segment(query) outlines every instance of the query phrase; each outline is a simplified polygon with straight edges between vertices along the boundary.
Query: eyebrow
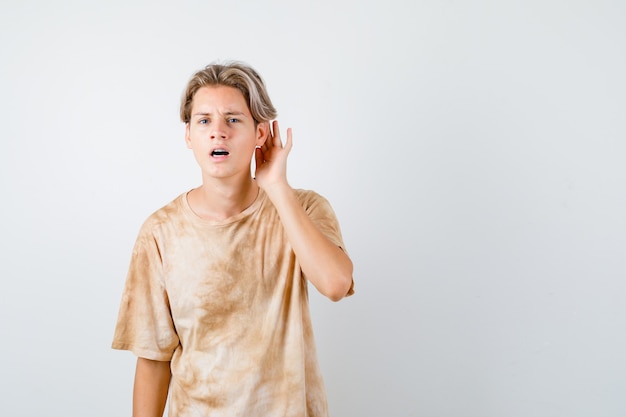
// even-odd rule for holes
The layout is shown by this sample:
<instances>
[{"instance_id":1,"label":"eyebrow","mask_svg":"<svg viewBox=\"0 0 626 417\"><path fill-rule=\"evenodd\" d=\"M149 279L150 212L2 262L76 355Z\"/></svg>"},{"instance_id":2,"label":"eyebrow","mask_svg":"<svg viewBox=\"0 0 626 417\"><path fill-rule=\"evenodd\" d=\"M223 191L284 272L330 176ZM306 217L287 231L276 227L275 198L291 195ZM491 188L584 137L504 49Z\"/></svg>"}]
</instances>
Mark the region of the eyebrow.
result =
<instances>
[{"instance_id":1,"label":"eyebrow","mask_svg":"<svg viewBox=\"0 0 626 417\"><path fill-rule=\"evenodd\" d=\"M238 116L242 116L246 117L246 115L244 112L238 111L229 111L222 113L227 116L237 115ZM195 113L191 116L211 116L212 114L213 113L205 112L198 112L196 113Z\"/></svg>"}]
</instances>

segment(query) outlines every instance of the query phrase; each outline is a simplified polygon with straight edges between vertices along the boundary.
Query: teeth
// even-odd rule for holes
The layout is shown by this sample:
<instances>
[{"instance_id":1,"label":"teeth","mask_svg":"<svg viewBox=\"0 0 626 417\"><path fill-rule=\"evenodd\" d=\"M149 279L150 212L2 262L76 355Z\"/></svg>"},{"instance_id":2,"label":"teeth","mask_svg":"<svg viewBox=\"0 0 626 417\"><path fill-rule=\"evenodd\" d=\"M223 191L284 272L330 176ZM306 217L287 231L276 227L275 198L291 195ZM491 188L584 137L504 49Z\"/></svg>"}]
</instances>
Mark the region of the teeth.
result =
<instances>
[{"instance_id":1,"label":"teeth","mask_svg":"<svg viewBox=\"0 0 626 417\"><path fill-rule=\"evenodd\" d=\"M229 153L228 151L221 149L217 149L212 152L212 155L222 156L224 155L228 155Z\"/></svg>"}]
</instances>

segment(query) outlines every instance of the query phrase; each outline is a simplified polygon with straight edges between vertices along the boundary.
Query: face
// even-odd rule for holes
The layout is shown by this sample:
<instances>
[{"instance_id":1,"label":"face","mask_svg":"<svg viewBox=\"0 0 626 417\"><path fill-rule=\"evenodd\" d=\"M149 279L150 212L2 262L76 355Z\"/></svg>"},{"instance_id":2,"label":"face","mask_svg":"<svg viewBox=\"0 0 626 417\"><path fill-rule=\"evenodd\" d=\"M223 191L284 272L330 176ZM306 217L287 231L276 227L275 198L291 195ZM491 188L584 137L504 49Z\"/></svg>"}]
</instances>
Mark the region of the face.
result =
<instances>
[{"instance_id":1,"label":"face","mask_svg":"<svg viewBox=\"0 0 626 417\"><path fill-rule=\"evenodd\" d=\"M223 179L250 176L250 167L255 148L262 145L266 138L269 127L267 123L260 123L256 126L243 95L237 88L223 86L209 86L200 88L193 97L190 122L186 126L186 138L187 147L193 150L196 159L201 168L204 178L219 178Z\"/></svg>"}]
</instances>

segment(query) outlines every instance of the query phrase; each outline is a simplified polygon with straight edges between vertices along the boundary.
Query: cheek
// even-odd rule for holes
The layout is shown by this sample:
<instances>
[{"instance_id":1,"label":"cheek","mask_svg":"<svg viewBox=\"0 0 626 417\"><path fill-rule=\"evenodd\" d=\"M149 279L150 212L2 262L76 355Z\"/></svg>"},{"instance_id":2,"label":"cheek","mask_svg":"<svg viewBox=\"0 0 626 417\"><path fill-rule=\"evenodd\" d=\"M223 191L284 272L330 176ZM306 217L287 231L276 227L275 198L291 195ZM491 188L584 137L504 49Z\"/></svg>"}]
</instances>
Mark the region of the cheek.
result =
<instances>
[{"instance_id":1,"label":"cheek","mask_svg":"<svg viewBox=\"0 0 626 417\"><path fill-rule=\"evenodd\" d=\"M204 134L203 129L196 127L186 129L185 137L185 141L188 149L192 149L201 148L204 142L202 139Z\"/></svg>"}]
</instances>

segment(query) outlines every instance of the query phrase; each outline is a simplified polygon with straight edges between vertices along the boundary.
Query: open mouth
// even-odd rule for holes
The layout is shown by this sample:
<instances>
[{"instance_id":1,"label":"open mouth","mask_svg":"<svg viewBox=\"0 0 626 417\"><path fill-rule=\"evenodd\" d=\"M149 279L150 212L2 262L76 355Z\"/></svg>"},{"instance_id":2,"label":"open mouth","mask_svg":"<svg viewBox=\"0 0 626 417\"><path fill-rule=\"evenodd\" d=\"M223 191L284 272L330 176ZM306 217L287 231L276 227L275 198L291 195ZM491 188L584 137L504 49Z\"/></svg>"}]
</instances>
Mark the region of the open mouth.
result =
<instances>
[{"instance_id":1,"label":"open mouth","mask_svg":"<svg viewBox=\"0 0 626 417\"><path fill-rule=\"evenodd\" d=\"M213 150L211 154L213 156L224 156L229 155L229 152L225 150L221 149L215 149L217 150Z\"/></svg>"}]
</instances>

